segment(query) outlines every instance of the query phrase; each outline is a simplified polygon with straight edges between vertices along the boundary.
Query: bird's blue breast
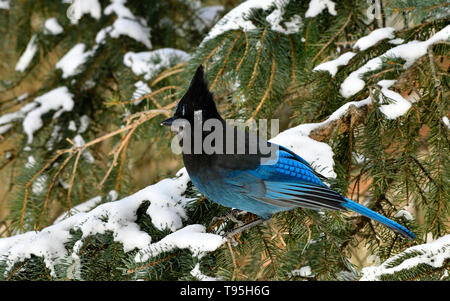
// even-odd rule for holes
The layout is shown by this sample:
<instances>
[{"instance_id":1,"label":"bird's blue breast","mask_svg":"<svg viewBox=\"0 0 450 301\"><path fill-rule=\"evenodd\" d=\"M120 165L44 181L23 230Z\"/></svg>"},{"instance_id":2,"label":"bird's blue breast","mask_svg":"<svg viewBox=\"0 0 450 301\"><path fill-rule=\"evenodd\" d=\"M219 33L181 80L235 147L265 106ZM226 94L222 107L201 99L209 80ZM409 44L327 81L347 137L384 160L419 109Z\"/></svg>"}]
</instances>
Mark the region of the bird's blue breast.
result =
<instances>
[{"instance_id":1,"label":"bird's blue breast","mask_svg":"<svg viewBox=\"0 0 450 301\"><path fill-rule=\"evenodd\" d=\"M237 209L253 213L265 219L269 218L276 212L287 210L293 208L286 208L267 204L231 188L229 182L227 182L228 177L220 177L214 176L209 173L206 175L190 175L191 180L198 190L206 196L210 200L223 206Z\"/></svg>"}]
</instances>

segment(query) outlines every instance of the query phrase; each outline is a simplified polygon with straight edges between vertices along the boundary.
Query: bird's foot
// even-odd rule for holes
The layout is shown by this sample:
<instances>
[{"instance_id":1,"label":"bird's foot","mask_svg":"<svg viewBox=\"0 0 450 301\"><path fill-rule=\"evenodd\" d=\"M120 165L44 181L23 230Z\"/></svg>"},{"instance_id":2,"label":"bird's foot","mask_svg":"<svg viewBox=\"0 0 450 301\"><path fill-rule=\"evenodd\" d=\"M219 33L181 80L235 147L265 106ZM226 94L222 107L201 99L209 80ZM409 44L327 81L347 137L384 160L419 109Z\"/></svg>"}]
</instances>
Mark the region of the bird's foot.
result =
<instances>
[{"instance_id":1,"label":"bird's foot","mask_svg":"<svg viewBox=\"0 0 450 301\"><path fill-rule=\"evenodd\" d=\"M210 228L214 228L214 226L220 222L221 223L226 222L224 221L230 220L235 223L240 227L244 225L245 224L241 221L237 219L237 216L241 214L241 211L234 209L232 209L224 215L223 216L215 217L211 220L211 222L209 226Z\"/></svg>"},{"instance_id":2,"label":"bird's foot","mask_svg":"<svg viewBox=\"0 0 450 301\"><path fill-rule=\"evenodd\" d=\"M257 225L261 224L267 220L260 218L251 222L238 227L227 233L223 236L229 239L233 239L233 238L235 235L240 233Z\"/></svg>"}]
</instances>

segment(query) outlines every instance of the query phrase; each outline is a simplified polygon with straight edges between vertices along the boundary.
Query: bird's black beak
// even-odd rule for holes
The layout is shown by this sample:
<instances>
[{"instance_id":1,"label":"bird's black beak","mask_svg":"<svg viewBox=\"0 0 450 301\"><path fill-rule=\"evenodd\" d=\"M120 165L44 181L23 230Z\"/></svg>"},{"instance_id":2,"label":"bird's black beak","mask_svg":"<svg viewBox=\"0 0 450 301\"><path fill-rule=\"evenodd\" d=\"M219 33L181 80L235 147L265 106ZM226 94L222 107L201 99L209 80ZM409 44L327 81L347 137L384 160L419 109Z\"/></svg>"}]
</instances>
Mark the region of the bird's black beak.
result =
<instances>
[{"instance_id":1,"label":"bird's black beak","mask_svg":"<svg viewBox=\"0 0 450 301\"><path fill-rule=\"evenodd\" d=\"M161 125L166 126L171 126L175 119L176 119L175 115L174 117L172 117L163 121L161 124Z\"/></svg>"}]
</instances>

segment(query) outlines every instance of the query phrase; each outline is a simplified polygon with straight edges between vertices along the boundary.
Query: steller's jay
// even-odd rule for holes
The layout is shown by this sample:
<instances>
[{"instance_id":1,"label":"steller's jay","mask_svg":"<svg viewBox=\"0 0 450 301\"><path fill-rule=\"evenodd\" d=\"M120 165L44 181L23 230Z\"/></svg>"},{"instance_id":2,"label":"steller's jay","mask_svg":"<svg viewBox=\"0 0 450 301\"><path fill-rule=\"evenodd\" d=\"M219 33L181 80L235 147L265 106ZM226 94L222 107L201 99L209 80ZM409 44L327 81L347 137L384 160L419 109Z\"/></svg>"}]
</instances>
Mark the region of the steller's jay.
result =
<instances>
[{"instance_id":1,"label":"steller's jay","mask_svg":"<svg viewBox=\"0 0 450 301\"><path fill-rule=\"evenodd\" d=\"M183 127L182 133L183 161L193 184L209 199L224 206L246 211L253 213L262 218L255 223L268 219L275 213L289 210L299 207L315 209L351 210L382 223L394 231L410 239L414 239L415 235L405 227L341 195L330 188L322 182L325 178L314 170L309 163L293 152L284 147L268 142L259 136L252 140L248 131L242 131L228 124L221 117L217 110L212 93L209 90L201 64L197 69L188 89L178 104L173 117L163 121L162 125L170 126L174 129L175 122L182 121L179 125L194 127L194 131L186 131ZM205 127L207 121L213 121L214 127L221 135L217 136L217 132L210 144L216 151L209 151L203 147L208 136L212 131L213 126ZM200 122L201 140L195 137L195 122ZM262 152L264 146L269 147L272 152ZM243 137L243 146L239 145L238 137ZM254 145L258 146L256 151L249 151ZM270 156L275 152L275 159ZM239 147L243 147L242 151L238 151ZM226 139L231 135L232 139Z\"/></svg>"}]
</instances>

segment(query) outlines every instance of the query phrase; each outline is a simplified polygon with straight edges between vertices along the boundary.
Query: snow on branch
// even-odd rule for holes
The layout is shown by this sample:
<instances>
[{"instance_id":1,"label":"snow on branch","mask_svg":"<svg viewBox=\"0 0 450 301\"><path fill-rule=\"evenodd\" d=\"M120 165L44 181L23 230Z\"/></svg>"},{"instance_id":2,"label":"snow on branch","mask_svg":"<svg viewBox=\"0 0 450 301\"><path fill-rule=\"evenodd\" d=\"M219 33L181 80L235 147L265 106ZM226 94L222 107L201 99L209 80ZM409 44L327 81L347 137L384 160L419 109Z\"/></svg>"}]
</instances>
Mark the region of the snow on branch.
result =
<instances>
[{"instance_id":1,"label":"snow on branch","mask_svg":"<svg viewBox=\"0 0 450 301\"><path fill-rule=\"evenodd\" d=\"M447 26L435 34L427 40L423 41L411 41L405 44L402 44L392 48L383 54L370 60L361 67L350 74L341 84L340 93L343 97L348 98L356 94L363 89L365 85L365 81L361 78L365 73L379 69L382 65L384 59L393 58L400 58L405 60L404 69L407 69L413 65L415 61L426 54L429 47L439 42L448 40L450 37L450 25Z\"/></svg>"},{"instance_id":2,"label":"snow on branch","mask_svg":"<svg viewBox=\"0 0 450 301\"><path fill-rule=\"evenodd\" d=\"M352 110L352 108L360 108L369 105L372 101L370 97L360 101L349 102L345 104L338 109L324 121L316 123L308 123L299 125L284 131L269 141L284 146L285 146L302 157L316 167L317 170L326 177L332 178L336 178L336 174L334 171L334 162L333 158L334 154L332 149L327 143L318 141L324 139L319 137L324 135L323 133L329 134L330 128L334 128L343 116Z\"/></svg>"},{"instance_id":3,"label":"snow on branch","mask_svg":"<svg viewBox=\"0 0 450 301\"><path fill-rule=\"evenodd\" d=\"M189 181L189 177L184 167L172 178L165 179L153 185L147 187L123 199L95 206L100 202L98 197L88 201L86 205L77 208L79 213L61 216L54 224L37 232L33 231L6 238L0 239L0 255L6 262L6 267L5 273L9 273L14 265L31 257L32 255L42 257L52 276L56 276L54 267L65 259L77 259L84 239L89 236L111 232L114 240L122 244L125 253L137 249L142 251L138 261L145 261L150 251L159 250L167 251L177 248L191 250L196 256L216 250L224 241L221 236L205 232L204 225L190 225L183 228L183 221L187 217L185 209L190 199L184 196ZM155 227L161 231L167 228L174 232L157 242L153 242L149 234L141 230L136 222L136 212L145 200L151 202L146 211ZM72 237L70 230L81 230L82 236L74 245L72 250L66 249L65 245ZM96 207L88 212L82 212L92 207Z\"/></svg>"},{"instance_id":4,"label":"snow on branch","mask_svg":"<svg viewBox=\"0 0 450 301\"><path fill-rule=\"evenodd\" d=\"M27 68L31 62L36 53L38 49L38 45L36 39L37 39L37 35L36 34L31 37L31 38L28 44L27 45L25 50L19 59L19 60L16 65L15 70L20 72L24 72Z\"/></svg>"},{"instance_id":5,"label":"snow on branch","mask_svg":"<svg viewBox=\"0 0 450 301\"><path fill-rule=\"evenodd\" d=\"M389 259L379 266L367 267L362 269L362 278L359 280L368 281L381 280L382 277L386 275L390 275L408 270L414 269L423 264L436 268L443 267L444 263L450 259L450 235L446 235L430 243L415 246L411 247Z\"/></svg>"},{"instance_id":6,"label":"snow on branch","mask_svg":"<svg viewBox=\"0 0 450 301\"><path fill-rule=\"evenodd\" d=\"M297 14L292 16L289 20L283 20L283 16L285 12L285 8L289 1L263 0L249 0L242 3L230 11L221 19L217 23L209 32L202 42L201 45L210 40L228 31L235 30L241 30L245 32L257 29L257 26L251 21L247 19L252 9L260 9L267 10L271 8L274 8L272 12L266 17L266 21L270 24L270 29L287 35L299 32L299 31L303 26L302 18Z\"/></svg>"}]
</instances>

